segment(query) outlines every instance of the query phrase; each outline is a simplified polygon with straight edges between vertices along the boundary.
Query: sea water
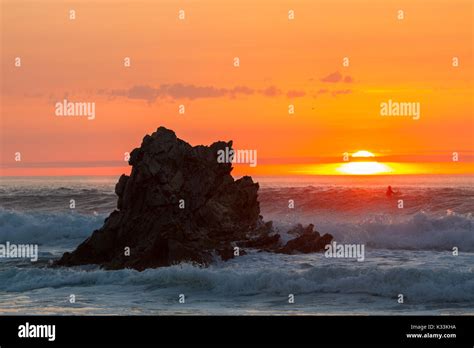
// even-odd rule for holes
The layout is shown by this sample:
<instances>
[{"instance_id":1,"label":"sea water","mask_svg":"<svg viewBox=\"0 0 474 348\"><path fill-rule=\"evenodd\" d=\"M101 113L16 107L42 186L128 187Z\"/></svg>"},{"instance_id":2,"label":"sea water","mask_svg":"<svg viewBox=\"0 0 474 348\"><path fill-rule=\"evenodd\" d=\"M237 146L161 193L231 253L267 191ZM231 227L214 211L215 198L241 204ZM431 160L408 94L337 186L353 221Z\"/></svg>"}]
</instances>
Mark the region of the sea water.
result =
<instances>
[{"instance_id":1,"label":"sea water","mask_svg":"<svg viewBox=\"0 0 474 348\"><path fill-rule=\"evenodd\" d=\"M93 265L68 268L50 268L49 262L72 250L98 228L116 205L114 190L117 177L0 178L0 243L39 244L39 260L33 263L27 259L0 259L0 314L103 314L107 315L126 314L160 315L177 314L272 314L321 314L325 315L344 314L474 314L474 232L472 227L474 207L473 176L401 177L333 177L255 178L260 184L259 199L264 220L273 220L284 241L293 237L285 232L298 223L313 223L320 233L330 233L338 243L356 243L365 245L364 262L342 258L326 258L323 253L296 255L276 254L254 251L226 262L218 261L207 268L185 264L139 272L131 269L107 271ZM386 185L391 185L398 194L391 197L385 196ZM184 295L185 303L179 303L179 295ZM294 295L294 303L289 303L289 295ZM453 255L453 248L457 248L458 256ZM75 204L75 209L70 208L71 199ZM295 202L290 209L289 200Z\"/></svg>"}]
</instances>

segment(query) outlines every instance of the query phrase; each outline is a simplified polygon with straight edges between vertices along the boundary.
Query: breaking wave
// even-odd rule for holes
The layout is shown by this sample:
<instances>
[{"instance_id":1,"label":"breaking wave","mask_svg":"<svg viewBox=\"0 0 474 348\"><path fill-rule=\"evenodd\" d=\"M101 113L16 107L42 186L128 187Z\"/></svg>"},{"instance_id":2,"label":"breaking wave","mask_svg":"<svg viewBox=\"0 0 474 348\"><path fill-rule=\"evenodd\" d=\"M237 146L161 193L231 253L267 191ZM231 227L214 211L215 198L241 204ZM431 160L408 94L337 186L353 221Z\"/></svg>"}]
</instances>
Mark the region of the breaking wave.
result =
<instances>
[{"instance_id":1,"label":"breaking wave","mask_svg":"<svg viewBox=\"0 0 474 348\"><path fill-rule=\"evenodd\" d=\"M242 296L262 293L278 296L290 293L307 294L328 293L363 294L393 298L402 289L407 300L422 303L439 301L448 302L474 301L474 269L465 270L451 269L435 269L410 266L386 268L380 267L362 267L356 270L349 266L330 264L312 266L302 271L297 271L285 267L268 269L260 267L242 267L233 269L217 267L203 268L185 264L170 267L141 271L129 270L107 271L99 269L91 270L56 268L31 268L19 269L11 268L0 271L0 291L20 292L44 288L107 286L118 286L123 291L136 291L138 287L151 291L160 289L177 287L191 291L206 291L218 296ZM282 261L275 260L277 264Z\"/></svg>"}]
</instances>

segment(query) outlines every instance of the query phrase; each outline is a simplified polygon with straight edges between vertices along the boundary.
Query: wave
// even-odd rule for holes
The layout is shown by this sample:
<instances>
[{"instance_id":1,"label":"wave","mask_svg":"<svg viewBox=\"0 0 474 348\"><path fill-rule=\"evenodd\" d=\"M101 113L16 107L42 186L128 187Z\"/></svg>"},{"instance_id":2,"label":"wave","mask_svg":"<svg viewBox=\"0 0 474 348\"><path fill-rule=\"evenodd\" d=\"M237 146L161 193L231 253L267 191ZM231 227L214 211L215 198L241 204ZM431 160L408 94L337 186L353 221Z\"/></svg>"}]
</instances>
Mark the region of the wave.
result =
<instances>
[{"instance_id":1,"label":"wave","mask_svg":"<svg viewBox=\"0 0 474 348\"><path fill-rule=\"evenodd\" d=\"M342 221L335 219L321 219L317 217L295 218L296 222L309 223L314 223L319 232L332 234L336 241L344 243L362 243L369 247L379 249L432 250L450 250L454 247L458 248L460 252L474 252L473 218L470 214L464 215L450 213L441 217L434 216L424 213L419 213L401 221L394 220L389 216L380 216L367 218L357 223ZM63 213L27 213L4 209L0 208L0 244L8 241L15 243L23 243L65 247L70 248L74 247L91 235L94 230L101 227L107 214L81 214L73 212ZM275 225L282 235L284 241L295 236L286 236L284 232L291 228L292 222L275 220Z\"/></svg>"},{"instance_id":2,"label":"wave","mask_svg":"<svg viewBox=\"0 0 474 348\"><path fill-rule=\"evenodd\" d=\"M288 200L294 200L295 206L291 214L324 214L329 217L357 220L362 216L377 214L390 214L395 216L412 215L422 211L435 215L443 215L449 210L461 214L474 213L474 189L470 187L394 187L400 193L396 197L386 198L384 186L369 187L357 187L328 185L321 186L287 187L262 187L259 192L259 199L263 215L284 215L289 213ZM77 183L71 187L56 184L56 187L42 186L24 186L0 187L0 201L2 207L22 211L63 212L69 208L69 199L75 199L77 212L111 212L116 206L117 197L114 192L114 185L93 185L89 186L83 183L79 187ZM399 198L404 200L405 209L398 209L397 202Z\"/></svg>"},{"instance_id":3,"label":"wave","mask_svg":"<svg viewBox=\"0 0 474 348\"><path fill-rule=\"evenodd\" d=\"M286 231L296 223L313 223L319 232L332 234L337 241L351 243L362 243L374 248L420 250L451 250L455 246L461 251L474 252L473 214L474 210L474 192L472 188L453 188L449 187L433 188L400 187L401 196L387 198L383 187L337 187L329 186L323 187L305 186L261 189L260 196L262 214L266 220L273 220L280 231ZM398 209L398 199L404 199L404 209ZM288 199L294 200L294 209L288 209Z\"/></svg>"},{"instance_id":4,"label":"wave","mask_svg":"<svg viewBox=\"0 0 474 348\"><path fill-rule=\"evenodd\" d=\"M441 217L434 217L424 213L418 213L409 219L401 222L383 221L387 219L376 219L362 222L356 225L334 225L331 232L336 238L343 242L354 242L365 243L369 246L375 248L397 249L420 250L452 250L453 247L457 247L461 251L465 251L474 252L474 246L473 220L471 216L466 216L451 214Z\"/></svg>"},{"instance_id":5,"label":"wave","mask_svg":"<svg viewBox=\"0 0 474 348\"><path fill-rule=\"evenodd\" d=\"M319 233L331 233L336 241L343 243L361 243L371 248L382 249L425 250L433 250L438 251L451 250L456 246L460 252L474 252L474 239L473 218L471 214L463 215L452 213L439 217L422 212L401 220L394 219L390 216L384 215L367 218L359 222L348 222L331 219L323 220L317 217L311 218L296 218L298 222L314 223ZM293 223L287 221L274 225L281 231L288 230Z\"/></svg>"},{"instance_id":6,"label":"wave","mask_svg":"<svg viewBox=\"0 0 474 348\"><path fill-rule=\"evenodd\" d=\"M177 288L189 292L204 291L218 297L239 296L249 296L261 294L279 296L286 296L290 293L307 295L320 293L359 294L395 298L399 293L403 293L407 302L425 303L430 302L464 302L474 301L474 269L431 269L416 267L363 267L356 269L350 267L332 264L313 266L303 271L296 271L286 267L266 269L262 267L221 268L217 267L203 268L185 264L165 268L151 269L140 272L133 270L106 271L99 269L94 270L33 268L17 269L12 268L0 271L0 290L11 292L20 292L44 288L107 286L117 286L123 291L135 292L139 286L144 290L153 291L169 288Z\"/></svg>"},{"instance_id":7,"label":"wave","mask_svg":"<svg viewBox=\"0 0 474 348\"><path fill-rule=\"evenodd\" d=\"M27 213L4 209L0 208L0 244L8 241L12 243L20 243L46 245L61 245L74 246L89 236L90 236L93 230L99 228L103 223L105 215L83 214L79 214L74 212L64 213Z\"/></svg>"},{"instance_id":8,"label":"wave","mask_svg":"<svg viewBox=\"0 0 474 348\"><path fill-rule=\"evenodd\" d=\"M100 192L92 189L90 190L85 189L77 190L64 189L53 192L39 191L16 194L0 195L0 199L2 208L21 211L54 212L63 212L69 210L70 201L72 198L75 202L75 210L82 213L87 213L97 211L104 212L111 212L116 206L116 194Z\"/></svg>"},{"instance_id":9,"label":"wave","mask_svg":"<svg viewBox=\"0 0 474 348\"><path fill-rule=\"evenodd\" d=\"M474 213L474 189L465 187L459 188L444 187L440 188L430 188L396 187L397 195L392 197L386 197L385 192L386 187L349 187L327 186L322 187L307 186L303 187L262 188L259 193L263 214L289 214L288 200L294 200L295 207L292 213L304 214L317 212L332 215L343 216L347 218L364 216L375 213L389 214L397 216L415 214L421 211L425 211L433 214L444 215L448 210L463 214ZM404 200L404 209L398 209L398 199Z\"/></svg>"}]
</instances>

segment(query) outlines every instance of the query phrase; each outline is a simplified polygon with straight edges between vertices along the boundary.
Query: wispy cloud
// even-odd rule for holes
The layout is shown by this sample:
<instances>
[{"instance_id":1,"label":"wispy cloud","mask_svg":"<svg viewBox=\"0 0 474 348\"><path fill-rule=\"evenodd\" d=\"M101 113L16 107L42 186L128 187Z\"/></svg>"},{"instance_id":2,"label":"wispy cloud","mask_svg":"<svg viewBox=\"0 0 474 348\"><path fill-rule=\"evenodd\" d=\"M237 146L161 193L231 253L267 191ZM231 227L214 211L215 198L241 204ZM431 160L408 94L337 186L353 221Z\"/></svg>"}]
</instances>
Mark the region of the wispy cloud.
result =
<instances>
[{"instance_id":1,"label":"wispy cloud","mask_svg":"<svg viewBox=\"0 0 474 348\"><path fill-rule=\"evenodd\" d=\"M338 72L334 72L320 79L322 82L329 83L336 83L342 80L342 75Z\"/></svg>"},{"instance_id":2,"label":"wispy cloud","mask_svg":"<svg viewBox=\"0 0 474 348\"><path fill-rule=\"evenodd\" d=\"M330 74L320 79L321 82L328 83L339 83L337 82L351 83L353 82L353 78L351 76L347 75L348 76L343 76L340 72L336 71L336 72Z\"/></svg>"},{"instance_id":3,"label":"wispy cloud","mask_svg":"<svg viewBox=\"0 0 474 348\"><path fill-rule=\"evenodd\" d=\"M137 85L127 89L115 89L108 91L101 90L101 93L114 97L125 97L131 99L146 100L144 101L153 102L160 98L187 99L217 98L226 96L233 97L240 95L250 95L255 93L255 90L245 86L238 86L231 89L223 88L218 88L211 86L205 86L187 85L179 83L174 84L164 84L157 87L152 87L148 85Z\"/></svg>"},{"instance_id":4,"label":"wispy cloud","mask_svg":"<svg viewBox=\"0 0 474 348\"><path fill-rule=\"evenodd\" d=\"M331 92L333 96L349 94L352 93L352 90L348 89L345 89L341 90L335 90Z\"/></svg>"},{"instance_id":5,"label":"wispy cloud","mask_svg":"<svg viewBox=\"0 0 474 348\"><path fill-rule=\"evenodd\" d=\"M192 100L197 99L226 97L235 98L239 96L260 95L267 97L276 97L285 93L275 86L270 86L263 89L254 89L247 86L238 86L231 88L220 88L212 86L200 86L177 83L175 84L164 84L157 87L153 87L148 85L136 85L126 89L117 89L107 90L103 89L98 92L102 95L107 95L111 97L123 97L131 99L144 100L148 102L154 102L158 99L170 98L175 99L188 99ZM286 94L291 97L301 97L307 94L303 91L298 91L290 90Z\"/></svg>"},{"instance_id":6,"label":"wispy cloud","mask_svg":"<svg viewBox=\"0 0 474 348\"><path fill-rule=\"evenodd\" d=\"M293 90L291 90L287 92L287 97L290 98L298 98L303 97L307 94L306 93L305 91Z\"/></svg>"},{"instance_id":7,"label":"wispy cloud","mask_svg":"<svg viewBox=\"0 0 474 348\"><path fill-rule=\"evenodd\" d=\"M353 82L353 78L350 76L345 76L344 78L344 82L347 83L351 83Z\"/></svg>"},{"instance_id":8,"label":"wispy cloud","mask_svg":"<svg viewBox=\"0 0 474 348\"><path fill-rule=\"evenodd\" d=\"M280 95L282 92L278 88L274 86L271 86L265 89L260 91L261 94L268 97L274 97Z\"/></svg>"}]
</instances>

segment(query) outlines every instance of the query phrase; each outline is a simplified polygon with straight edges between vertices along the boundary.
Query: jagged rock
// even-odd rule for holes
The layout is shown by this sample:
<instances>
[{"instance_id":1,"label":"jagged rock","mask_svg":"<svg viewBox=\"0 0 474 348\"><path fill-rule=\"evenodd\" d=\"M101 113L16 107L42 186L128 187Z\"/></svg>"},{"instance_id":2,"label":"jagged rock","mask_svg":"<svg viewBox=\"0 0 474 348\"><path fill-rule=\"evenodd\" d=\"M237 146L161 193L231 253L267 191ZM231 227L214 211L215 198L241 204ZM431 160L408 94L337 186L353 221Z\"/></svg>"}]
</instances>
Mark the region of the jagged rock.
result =
<instances>
[{"instance_id":1,"label":"jagged rock","mask_svg":"<svg viewBox=\"0 0 474 348\"><path fill-rule=\"evenodd\" d=\"M287 244L282 248L275 251L281 253L289 254L302 253L309 253L320 252L325 250L325 246L331 242L333 238L330 234L325 234L321 237L319 232L313 230L314 226L311 224L305 228L301 230L302 226L300 224L297 231L302 232L298 237L287 242Z\"/></svg>"},{"instance_id":2,"label":"jagged rock","mask_svg":"<svg viewBox=\"0 0 474 348\"><path fill-rule=\"evenodd\" d=\"M223 261L226 261L235 257L236 257L234 247L230 246L229 246L222 249L218 249L217 252L220 257ZM245 255L248 253L244 250L239 248L239 252L238 255L241 256Z\"/></svg>"},{"instance_id":3,"label":"jagged rock","mask_svg":"<svg viewBox=\"0 0 474 348\"><path fill-rule=\"evenodd\" d=\"M132 268L140 270L152 267L166 266L185 261L206 264L210 263L216 253L223 259L233 258L233 245L257 248L273 251L283 250L287 252L313 250L319 245L313 234L301 233L294 243L281 247L278 235L273 233L272 222L265 223L260 215L260 210L257 194L259 186L247 175L235 181L231 175L232 163L217 163L218 150L232 147L232 142L216 142L209 146L192 146L177 137L173 131L160 127L151 135L146 135L140 147L131 151L129 163L132 167L130 176L122 175L114 189L118 197L117 209L109 215L101 228L97 230L71 253L65 253L55 265L68 266L87 264L98 264L108 269ZM309 249L300 244L306 241L310 243ZM241 249L240 256L246 252Z\"/></svg>"},{"instance_id":4,"label":"jagged rock","mask_svg":"<svg viewBox=\"0 0 474 348\"><path fill-rule=\"evenodd\" d=\"M288 231L288 234L299 236L303 235L304 234L308 234L313 233L314 226L313 224L309 224L305 229L301 224L297 224L297 225Z\"/></svg>"},{"instance_id":5,"label":"jagged rock","mask_svg":"<svg viewBox=\"0 0 474 348\"><path fill-rule=\"evenodd\" d=\"M267 234L263 234L263 235L257 237L257 238L247 241L241 242L240 245L244 247L272 250L279 246L280 240L280 235L278 234L271 235Z\"/></svg>"}]
</instances>

